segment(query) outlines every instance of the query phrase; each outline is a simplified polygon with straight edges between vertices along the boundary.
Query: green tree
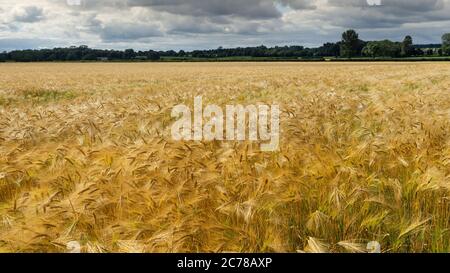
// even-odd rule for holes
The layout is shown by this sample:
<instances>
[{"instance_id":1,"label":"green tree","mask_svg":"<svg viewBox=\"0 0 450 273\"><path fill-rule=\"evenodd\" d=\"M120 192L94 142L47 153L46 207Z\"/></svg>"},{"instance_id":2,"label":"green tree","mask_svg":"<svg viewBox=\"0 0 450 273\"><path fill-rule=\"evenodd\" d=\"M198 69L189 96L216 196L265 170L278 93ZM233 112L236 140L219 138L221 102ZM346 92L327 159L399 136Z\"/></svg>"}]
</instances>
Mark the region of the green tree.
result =
<instances>
[{"instance_id":1,"label":"green tree","mask_svg":"<svg viewBox=\"0 0 450 273\"><path fill-rule=\"evenodd\" d=\"M1 53L0 54L0 62L3 62L7 60L7 56L8 56L6 51L5 51Z\"/></svg>"},{"instance_id":2,"label":"green tree","mask_svg":"<svg viewBox=\"0 0 450 273\"><path fill-rule=\"evenodd\" d=\"M442 35L442 54L445 55L450 55L450 33L449 33Z\"/></svg>"},{"instance_id":3,"label":"green tree","mask_svg":"<svg viewBox=\"0 0 450 273\"><path fill-rule=\"evenodd\" d=\"M87 60L92 61L97 59L97 58L96 54L91 52L92 53L89 53L83 56L82 59L83 60Z\"/></svg>"},{"instance_id":4,"label":"green tree","mask_svg":"<svg viewBox=\"0 0 450 273\"><path fill-rule=\"evenodd\" d=\"M135 57L136 55L135 51L132 49L127 49L125 50L123 55L124 59L131 59Z\"/></svg>"},{"instance_id":5,"label":"green tree","mask_svg":"<svg viewBox=\"0 0 450 273\"><path fill-rule=\"evenodd\" d=\"M374 58L379 56L380 54L380 50L378 42L370 42L363 48L362 53L365 57L366 56Z\"/></svg>"},{"instance_id":6,"label":"green tree","mask_svg":"<svg viewBox=\"0 0 450 273\"><path fill-rule=\"evenodd\" d=\"M47 61L57 61L58 59L57 55L53 53L53 54L50 55L47 59Z\"/></svg>"},{"instance_id":7,"label":"green tree","mask_svg":"<svg viewBox=\"0 0 450 273\"><path fill-rule=\"evenodd\" d=\"M414 54L413 41L412 37L408 35L409 36L406 36L401 45L401 55L405 57L408 57L413 55Z\"/></svg>"},{"instance_id":8,"label":"green tree","mask_svg":"<svg viewBox=\"0 0 450 273\"><path fill-rule=\"evenodd\" d=\"M327 57L334 56L336 57L340 55L340 44L338 43L325 43L324 45L314 50L314 55L317 56Z\"/></svg>"},{"instance_id":9,"label":"green tree","mask_svg":"<svg viewBox=\"0 0 450 273\"><path fill-rule=\"evenodd\" d=\"M367 43L363 50L363 55L373 57L373 58L378 57L399 57L401 53L401 50L402 44L400 43L393 42L389 40L383 40L381 41L374 41Z\"/></svg>"},{"instance_id":10,"label":"green tree","mask_svg":"<svg viewBox=\"0 0 450 273\"><path fill-rule=\"evenodd\" d=\"M351 30L348 30L342 34L341 49L341 56L343 57L350 58L354 56L358 55L358 50L360 43L359 36L355 30L349 29Z\"/></svg>"},{"instance_id":11,"label":"green tree","mask_svg":"<svg viewBox=\"0 0 450 273\"><path fill-rule=\"evenodd\" d=\"M79 58L76 52L71 52L66 56L66 60L69 61L74 61L79 60Z\"/></svg>"}]
</instances>

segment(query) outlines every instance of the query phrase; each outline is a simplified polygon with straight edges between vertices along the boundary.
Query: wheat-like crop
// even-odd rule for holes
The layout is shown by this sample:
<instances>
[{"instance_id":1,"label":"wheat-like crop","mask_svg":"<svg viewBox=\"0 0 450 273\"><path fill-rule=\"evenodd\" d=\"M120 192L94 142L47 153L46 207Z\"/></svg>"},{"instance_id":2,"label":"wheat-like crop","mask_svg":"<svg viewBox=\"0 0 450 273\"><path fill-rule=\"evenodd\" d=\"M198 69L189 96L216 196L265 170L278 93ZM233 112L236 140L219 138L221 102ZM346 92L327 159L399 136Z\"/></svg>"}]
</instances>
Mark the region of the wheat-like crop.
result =
<instances>
[{"instance_id":1,"label":"wheat-like crop","mask_svg":"<svg viewBox=\"0 0 450 273\"><path fill-rule=\"evenodd\" d=\"M84 252L366 252L367 242L379 241L383 252L449 252L450 245L450 65L445 63L357 63L351 64L245 63L103 64L0 64L0 252L66 252L68 242L79 242ZM280 151L271 153L260 152L258 142L175 142L170 137L171 109L181 103L192 105L194 96L203 96L204 103L227 104L279 104L282 110Z\"/></svg>"}]
</instances>

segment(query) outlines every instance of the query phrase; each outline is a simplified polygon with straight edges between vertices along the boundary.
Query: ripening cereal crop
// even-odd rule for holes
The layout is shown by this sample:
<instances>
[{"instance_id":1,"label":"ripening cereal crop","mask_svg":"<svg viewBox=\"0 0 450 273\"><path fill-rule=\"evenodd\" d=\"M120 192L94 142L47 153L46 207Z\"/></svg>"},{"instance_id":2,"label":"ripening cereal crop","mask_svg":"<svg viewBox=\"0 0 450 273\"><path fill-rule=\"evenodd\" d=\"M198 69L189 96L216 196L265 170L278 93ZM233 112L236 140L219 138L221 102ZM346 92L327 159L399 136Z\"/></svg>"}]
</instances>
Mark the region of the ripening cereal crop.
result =
<instances>
[{"instance_id":1,"label":"ripening cereal crop","mask_svg":"<svg viewBox=\"0 0 450 273\"><path fill-rule=\"evenodd\" d=\"M382 252L450 252L450 63L224 63L44 64L0 64L0 252L67 252L68 242L78 242L84 252L367 252L367 242L380 242ZM195 96L202 96L204 103L213 103L222 107L228 104L278 104L281 110L279 151L262 152L257 142L241 141L174 141L169 131L174 121L170 111L178 104L192 105Z\"/></svg>"}]
</instances>

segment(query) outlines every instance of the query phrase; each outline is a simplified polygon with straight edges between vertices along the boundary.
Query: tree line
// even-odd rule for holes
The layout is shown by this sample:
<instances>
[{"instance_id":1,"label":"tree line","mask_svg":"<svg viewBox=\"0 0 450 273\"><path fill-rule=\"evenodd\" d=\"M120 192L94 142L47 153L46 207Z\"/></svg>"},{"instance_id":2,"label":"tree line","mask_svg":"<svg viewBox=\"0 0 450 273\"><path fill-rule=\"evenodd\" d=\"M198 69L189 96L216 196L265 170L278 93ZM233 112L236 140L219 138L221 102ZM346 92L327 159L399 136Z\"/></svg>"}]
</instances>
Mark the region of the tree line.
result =
<instances>
[{"instance_id":1,"label":"tree line","mask_svg":"<svg viewBox=\"0 0 450 273\"><path fill-rule=\"evenodd\" d=\"M402 42L394 42L386 39L379 41L368 41L368 42L360 40L358 33L354 30L350 29L343 33L340 47L340 57L350 58L355 57L371 57L375 58L380 57L388 57L395 58L419 56L450 56L450 33L442 35L442 43L440 46L436 45L414 45L412 36L406 36Z\"/></svg>"},{"instance_id":2,"label":"tree line","mask_svg":"<svg viewBox=\"0 0 450 273\"><path fill-rule=\"evenodd\" d=\"M34 62L47 61L87 61L110 60L159 60L164 57L181 58L216 58L239 57L258 57L281 58L321 58L328 57L351 58L361 57L384 58L396 58L420 56L450 56L450 33L442 35L442 45L415 45L411 36L406 36L402 42L396 42L388 40L374 41L364 41L360 39L358 33L354 30L349 29L343 33L341 41L333 43L328 43L316 48L309 48L301 46L282 46L268 47L264 46L252 47L225 48L219 47L218 49L206 50L196 50L188 52L181 50L177 52L172 50L166 51L156 51L152 50L144 51L136 51L132 49L120 50L112 50L92 49L87 46L80 46L76 47L32 50L17 50L0 53L0 61Z\"/></svg>"}]
</instances>

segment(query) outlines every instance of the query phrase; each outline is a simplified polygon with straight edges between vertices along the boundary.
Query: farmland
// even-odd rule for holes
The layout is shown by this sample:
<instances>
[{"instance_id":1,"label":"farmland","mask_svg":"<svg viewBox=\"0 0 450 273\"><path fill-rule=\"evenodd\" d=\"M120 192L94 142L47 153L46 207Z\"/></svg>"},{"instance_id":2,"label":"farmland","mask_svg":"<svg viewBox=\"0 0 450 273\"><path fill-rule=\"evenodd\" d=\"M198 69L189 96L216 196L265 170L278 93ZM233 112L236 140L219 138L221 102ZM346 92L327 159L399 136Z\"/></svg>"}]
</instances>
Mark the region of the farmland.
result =
<instances>
[{"instance_id":1,"label":"farmland","mask_svg":"<svg viewBox=\"0 0 450 273\"><path fill-rule=\"evenodd\" d=\"M66 252L68 242L79 241L83 252L365 252L368 241L379 241L383 252L450 252L450 64L446 63L335 63L66 63L0 64L0 252ZM202 96L205 104L279 104L281 111L280 151L260 152L258 143L246 141L173 141L170 134L172 108L181 103L192 106L194 96Z\"/></svg>"}]
</instances>

